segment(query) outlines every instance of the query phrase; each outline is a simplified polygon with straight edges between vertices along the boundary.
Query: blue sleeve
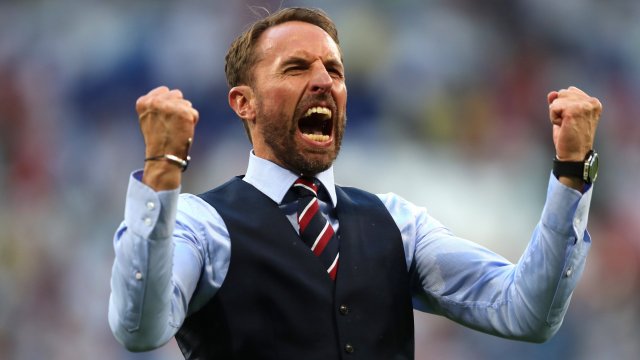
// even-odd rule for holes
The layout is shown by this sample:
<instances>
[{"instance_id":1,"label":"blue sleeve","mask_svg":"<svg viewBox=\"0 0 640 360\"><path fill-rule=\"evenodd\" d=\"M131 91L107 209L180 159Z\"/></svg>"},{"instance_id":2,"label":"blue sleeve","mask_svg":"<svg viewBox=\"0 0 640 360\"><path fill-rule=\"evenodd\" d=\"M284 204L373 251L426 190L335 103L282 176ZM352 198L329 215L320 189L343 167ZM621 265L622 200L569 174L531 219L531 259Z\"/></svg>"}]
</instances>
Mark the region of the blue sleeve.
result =
<instances>
[{"instance_id":1,"label":"blue sleeve","mask_svg":"<svg viewBox=\"0 0 640 360\"><path fill-rule=\"evenodd\" d=\"M571 295L583 270L590 242L586 227L591 196L591 188L584 194L564 186L551 175L544 210L527 247L517 264L513 264L494 252L467 240L458 237L427 213L426 209L415 205L393 194L380 196L396 222L402 234L408 266L413 280L414 307L419 310L442 315L471 328L495 335L521 340L537 342L545 341L557 331L567 310Z\"/></svg>"},{"instance_id":2,"label":"blue sleeve","mask_svg":"<svg viewBox=\"0 0 640 360\"><path fill-rule=\"evenodd\" d=\"M180 189L156 192L140 181L141 172L135 172L131 177L127 194L124 220L117 230L114 237L115 260L112 271L109 307L109 323L115 338L128 349L134 351L146 351L162 346L174 336L187 315L207 301L218 289L226 274L230 249L227 230L217 212L198 197L188 194L179 195Z\"/></svg>"}]
</instances>

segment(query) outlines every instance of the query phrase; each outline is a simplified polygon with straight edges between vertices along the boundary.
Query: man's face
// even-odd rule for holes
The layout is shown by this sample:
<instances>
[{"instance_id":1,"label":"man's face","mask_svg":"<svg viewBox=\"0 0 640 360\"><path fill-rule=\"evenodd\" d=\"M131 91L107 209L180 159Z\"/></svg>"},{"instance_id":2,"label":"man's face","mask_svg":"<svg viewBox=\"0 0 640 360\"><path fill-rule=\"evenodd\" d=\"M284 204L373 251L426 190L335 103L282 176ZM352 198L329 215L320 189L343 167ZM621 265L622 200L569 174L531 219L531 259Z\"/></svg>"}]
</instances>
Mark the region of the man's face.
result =
<instances>
[{"instance_id":1,"label":"man's face","mask_svg":"<svg viewBox=\"0 0 640 360\"><path fill-rule=\"evenodd\" d=\"M312 24L296 21L283 23L268 29L261 36L256 46L258 60L253 69L253 89L255 96L256 115L252 136L255 154L301 174L312 175L329 168L338 155L346 121L346 105L347 93L344 76L344 70L338 46L324 30Z\"/></svg>"}]
</instances>

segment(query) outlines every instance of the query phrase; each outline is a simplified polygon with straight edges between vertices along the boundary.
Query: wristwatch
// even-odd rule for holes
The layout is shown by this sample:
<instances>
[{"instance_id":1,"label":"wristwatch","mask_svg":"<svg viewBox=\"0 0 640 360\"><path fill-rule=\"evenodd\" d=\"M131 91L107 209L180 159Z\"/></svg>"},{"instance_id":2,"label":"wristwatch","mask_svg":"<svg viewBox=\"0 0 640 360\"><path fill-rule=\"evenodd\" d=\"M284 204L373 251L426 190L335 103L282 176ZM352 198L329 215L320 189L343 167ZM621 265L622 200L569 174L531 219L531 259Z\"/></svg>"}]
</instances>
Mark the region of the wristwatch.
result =
<instances>
[{"instance_id":1,"label":"wristwatch","mask_svg":"<svg viewBox=\"0 0 640 360\"><path fill-rule=\"evenodd\" d=\"M553 170L553 174L558 178L562 176L572 177L582 179L586 184L590 184L594 182L598 175L598 165L599 159L598 155L594 150L590 150L587 154L584 161L573 162L571 161L560 161L557 157L554 159Z\"/></svg>"}]
</instances>

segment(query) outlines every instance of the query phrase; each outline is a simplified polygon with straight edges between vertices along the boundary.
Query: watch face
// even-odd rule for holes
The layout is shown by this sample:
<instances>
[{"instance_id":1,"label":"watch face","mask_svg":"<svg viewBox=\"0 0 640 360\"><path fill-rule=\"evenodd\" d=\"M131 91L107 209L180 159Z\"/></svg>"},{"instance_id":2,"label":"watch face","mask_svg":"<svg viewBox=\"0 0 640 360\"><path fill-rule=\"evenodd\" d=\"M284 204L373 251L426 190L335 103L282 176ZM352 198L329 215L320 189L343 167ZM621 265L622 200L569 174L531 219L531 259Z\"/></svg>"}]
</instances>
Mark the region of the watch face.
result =
<instances>
[{"instance_id":1,"label":"watch face","mask_svg":"<svg viewBox=\"0 0 640 360\"><path fill-rule=\"evenodd\" d=\"M589 166L588 177L589 175L589 182L591 183L595 181L598 175L599 158L597 153L593 152L591 156L588 160Z\"/></svg>"}]
</instances>

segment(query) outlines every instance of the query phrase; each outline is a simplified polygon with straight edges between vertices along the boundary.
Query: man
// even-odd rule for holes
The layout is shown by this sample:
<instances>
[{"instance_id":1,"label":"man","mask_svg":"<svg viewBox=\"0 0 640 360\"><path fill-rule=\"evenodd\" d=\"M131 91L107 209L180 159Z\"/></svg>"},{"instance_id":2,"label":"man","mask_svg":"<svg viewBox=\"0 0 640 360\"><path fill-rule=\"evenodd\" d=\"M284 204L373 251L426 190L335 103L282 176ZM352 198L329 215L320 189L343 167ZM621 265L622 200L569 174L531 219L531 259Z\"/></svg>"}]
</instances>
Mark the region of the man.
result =
<instances>
[{"instance_id":1,"label":"man","mask_svg":"<svg viewBox=\"0 0 640 360\"><path fill-rule=\"evenodd\" d=\"M124 221L115 234L115 259L108 321L116 338L133 352L158 348L175 335L186 359L413 359L413 308L442 315L474 329L505 337L541 343L558 330L582 269L590 242L586 223L597 159L591 148L601 109L600 102L574 87L549 93L548 100L557 157L543 214L520 261L515 265L477 245L454 236L421 208L393 194L373 195L358 189L335 186L332 165L338 154L346 120L347 89L337 33L331 20L318 9L287 8L256 22L232 44L226 58L230 106L242 120L253 146L246 174L202 195L178 194L198 114L181 92L160 86L139 99L136 105L146 146L144 171L135 172L130 180Z\"/></svg>"}]
</instances>

